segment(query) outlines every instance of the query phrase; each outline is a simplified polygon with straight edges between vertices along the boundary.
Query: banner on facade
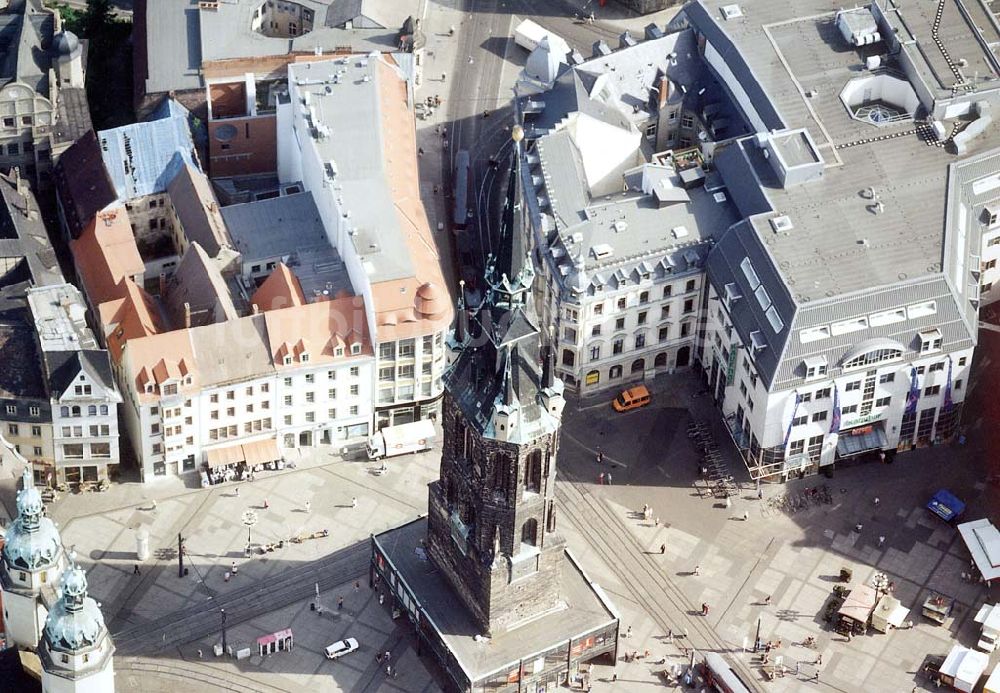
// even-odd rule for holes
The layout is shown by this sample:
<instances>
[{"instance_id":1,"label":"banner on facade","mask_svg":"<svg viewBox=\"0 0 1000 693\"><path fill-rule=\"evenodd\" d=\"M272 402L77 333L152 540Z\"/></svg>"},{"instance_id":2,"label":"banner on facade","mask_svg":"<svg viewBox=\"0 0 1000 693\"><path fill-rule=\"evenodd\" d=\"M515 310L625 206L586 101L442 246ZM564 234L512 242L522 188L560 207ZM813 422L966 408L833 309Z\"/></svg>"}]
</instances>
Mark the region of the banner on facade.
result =
<instances>
[{"instance_id":1,"label":"banner on facade","mask_svg":"<svg viewBox=\"0 0 1000 693\"><path fill-rule=\"evenodd\" d=\"M948 364L947 375L942 412L947 413L953 409L952 388L952 371L953 361L950 354L948 357Z\"/></svg>"},{"instance_id":2,"label":"banner on facade","mask_svg":"<svg viewBox=\"0 0 1000 693\"><path fill-rule=\"evenodd\" d=\"M795 402L787 428L783 444L783 447L787 447L791 432L802 398L797 389L794 393L795 398Z\"/></svg>"},{"instance_id":3,"label":"banner on facade","mask_svg":"<svg viewBox=\"0 0 1000 693\"><path fill-rule=\"evenodd\" d=\"M916 367L911 367L911 380L909 390L907 394L906 405L904 412L906 414L915 414L920 395L920 388L919 386Z\"/></svg>"},{"instance_id":4,"label":"banner on facade","mask_svg":"<svg viewBox=\"0 0 1000 693\"><path fill-rule=\"evenodd\" d=\"M829 433L836 434L840 432L841 418L841 409L839 401L839 391L835 382L834 385L834 394L832 419Z\"/></svg>"}]
</instances>

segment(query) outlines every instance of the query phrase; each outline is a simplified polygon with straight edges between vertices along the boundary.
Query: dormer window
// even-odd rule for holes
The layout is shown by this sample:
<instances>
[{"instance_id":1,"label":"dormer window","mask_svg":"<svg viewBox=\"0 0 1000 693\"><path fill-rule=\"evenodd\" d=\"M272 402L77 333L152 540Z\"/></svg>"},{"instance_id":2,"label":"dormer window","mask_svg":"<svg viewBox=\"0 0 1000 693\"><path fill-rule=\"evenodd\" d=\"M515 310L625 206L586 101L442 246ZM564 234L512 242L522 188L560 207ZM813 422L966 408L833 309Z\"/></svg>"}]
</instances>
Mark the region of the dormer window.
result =
<instances>
[{"instance_id":1,"label":"dormer window","mask_svg":"<svg viewBox=\"0 0 1000 693\"><path fill-rule=\"evenodd\" d=\"M153 383L148 381L145 385L145 391L148 395L149 394L153 393L154 389Z\"/></svg>"},{"instance_id":2,"label":"dormer window","mask_svg":"<svg viewBox=\"0 0 1000 693\"><path fill-rule=\"evenodd\" d=\"M302 363L306 363L310 361L310 355L307 353L304 353L300 354L300 360Z\"/></svg>"},{"instance_id":3,"label":"dormer window","mask_svg":"<svg viewBox=\"0 0 1000 693\"><path fill-rule=\"evenodd\" d=\"M351 345L351 351L352 355L359 355L361 352L361 345L356 343Z\"/></svg>"},{"instance_id":4,"label":"dormer window","mask_svg":"<svg viewBox=\"0 0 1000 693\"><path fill-rule=\"evenodd\" d=\"M283 364L286 365L292 365L293 361L293 357L290 355L285 355L283 360Z\"/></svg>"},{"instance_id":5,"label":"dormer window","mask_svg":"<svg viewBox=\"0 0 1000 693\"><path fill-rule=\"evenodd\" d=\"M935 329L922 331L919 334L921 342L920 350L922 354L934 352L940 350L942 346L942 336L940 330L936 328Z\"/></svg>"},{"instance_id":6,"label":"dormer window","mask_svg":"<svg viewBox=\"0 0 1000 693\"><path fill-rule=\"evenodd\" d=\"M724 286L725 304L727 308L731 308L733 303L743 297L739 292L737 285L734 283L729 283Z\"/></svg>"},{"instance_id":7,"label":"dormer window","mask_svg":"<svg viewBox=\"0 0 1000 693\"><path fill-rule=\"evenodd\" d=\"M767 343L760 331L755 330L750 333L750 342L755 353L767 347Z\"/></svg>"},{"instance_id":8,"label":"dormer window","mask_svg":"<svg viewBox=\"0 0 1000 693\"><path fill-rule=\"evenodd\" d=\"M827 375L828 364L825 356L809 357L804 360L805 378L810 379L822 377Z\"/></svg>"},{"instance_id":9,"label":"dormer window","mask_svg":"<svg viewBox=\"0 0 1000 693\"><path fill-rule=\"evenodd\" d=\"M337 346L335 349L335 356L338 357L342 357L344 354L344 350L342 346Z\"/></svg>"}]
</instances>

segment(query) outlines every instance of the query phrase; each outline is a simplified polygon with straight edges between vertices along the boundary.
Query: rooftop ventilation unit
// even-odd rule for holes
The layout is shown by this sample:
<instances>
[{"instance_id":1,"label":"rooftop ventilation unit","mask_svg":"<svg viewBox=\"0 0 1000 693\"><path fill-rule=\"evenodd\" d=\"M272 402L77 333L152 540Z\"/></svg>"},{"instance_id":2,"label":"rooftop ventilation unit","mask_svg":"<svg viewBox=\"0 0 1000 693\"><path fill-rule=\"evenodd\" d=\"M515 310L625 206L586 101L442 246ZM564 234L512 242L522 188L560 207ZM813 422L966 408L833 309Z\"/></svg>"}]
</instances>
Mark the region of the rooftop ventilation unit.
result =
<instances>
[{"instance_id":1,"label":"rooftop ventilation unit","mask_svg":"<svg viewBox=\"0 0 1000 693\"><path fill-rule=\"evenodd\" d=\"M730 4L722 7L721 10L723 16L727 21L737 19L743 17L742 10L738 4Z\"/></svg>"},{"instance_id":2,"label":"rooftop ventilation unit","mask_svg":"<svg viewBox=\"0 0 1000 693\"><path fill-rule=\"evenodd\" d=\"M786 214L770 219L770 223L773 229L776 233L787 232L791 231L794 227L794 226L790 218Z\"/></svg>"},{"instance_id":3,"label":"rooftop ventilation unit","mask_svg":"<svg viewBox=\"0 0 1000 693\"><path fill-rule=\"evenodd\" d=\"M675 239L679 239L687 237L689 233L688 229L684 226L677 226L670 231Z\"/></svg>"},{"instance_id":4,"label":"rooftop ventilation unit","mask_svg":"<svg viewBox=\"0 0 1000 693\"><path fill-rule=\"evenodd\" d=\"M627 230L628 226L627 221L620 219L614 221L612 225L613 230L617 233L621 233Z\"/></svg>"},{"instance_id":5,"label":"rooftop ventilation unit","mask_svg":"<svg viewBox=\"0 0 1000 693\"><path fill-rule=\"evenodd\" d=\"M594 258L598 260L605 259L613 255L613 247L607 244L597 244L591 248L591 253Z\"/></svg>"}]
</instances>

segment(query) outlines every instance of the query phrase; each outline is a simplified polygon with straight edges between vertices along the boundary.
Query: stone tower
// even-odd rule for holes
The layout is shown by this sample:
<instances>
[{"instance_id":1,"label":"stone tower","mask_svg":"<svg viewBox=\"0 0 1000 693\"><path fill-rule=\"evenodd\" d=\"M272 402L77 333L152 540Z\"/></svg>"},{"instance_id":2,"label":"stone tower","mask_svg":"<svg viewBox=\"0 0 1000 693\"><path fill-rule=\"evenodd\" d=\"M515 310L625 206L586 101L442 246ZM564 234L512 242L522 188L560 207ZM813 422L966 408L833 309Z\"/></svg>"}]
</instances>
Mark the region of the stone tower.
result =
<instances>
[{"instance_id":1,"label":"stone tower","mask_svg":"<svg viewBox=\"0 0 1000 693\"><path fill-rule=\"evenodd\" d=\"M20 647L34 649L40 640L47 612L46 605L55 596L55 590L66 564L66 558L58 531L52 521L43 515L43 505L40 493L34 486L30 469L24 469L23 487L16 497L17 517L8 527L0 557L0 592L2 596L4 629L8 638Z\"/></svg>"},{"instance_id":2,"label":"stone tower","mask_svg":"<svg viewBox=\"0 0 1000 693\"><path fill-rule=\"evenodd\" d=\"M521 127L513 127L512 157L497 252L487 260L485 299L471 316L462 307L450 343L452 363L445 377L443 420L444 442L439 479L430 484L427 548L432 561L454 588L485 634L496 635L561 607L559 574L564 554L564 541L556 531L554 484L563 401L563 383L554 377L554 364L537 325L531 290L534 273L528 252L521 200Z\"/></svg>"},{"instance_id":3,"label":"stone tower","mask_svg":"<svg viewBox=\"0 0 1000 693\"><path fill-rule=\"evenodd\" d=\"M39 645L38 651L42 667L42 693L112 693L115 689L113 665L114 646L98 605L87 593L88 584L83 570L73 565L62 575L60 597L47 616L42 641Z\"/></svg>"}]
</instances>

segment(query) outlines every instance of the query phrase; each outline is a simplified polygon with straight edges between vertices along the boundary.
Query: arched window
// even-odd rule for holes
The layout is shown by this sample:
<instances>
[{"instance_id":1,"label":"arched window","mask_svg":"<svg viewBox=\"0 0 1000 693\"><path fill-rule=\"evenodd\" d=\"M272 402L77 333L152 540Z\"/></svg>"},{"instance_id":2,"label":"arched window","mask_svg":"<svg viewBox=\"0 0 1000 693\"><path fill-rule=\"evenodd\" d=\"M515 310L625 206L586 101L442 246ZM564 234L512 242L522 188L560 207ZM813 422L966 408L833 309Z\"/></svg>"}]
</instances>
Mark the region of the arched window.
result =
<instances>
[{"instance_id":1,"label":"arched window","mask_svg":"<svg viewBox=\"0 0 1000 693\"><path fill-rule=\"evenodd\" d=\"M901 359L902 357L902 350L893 348L882 348L865 352L843 363L843 369L857 368L871 365L877 363Z\"/></svg>"},{"instance_id":2,"label":"arched window","mask_svg":"<svg viewBox=\"0 0 1000 693\"><path fill-rule=\"evenodd\" d=\"M600 372L596 370L593 370L588 372L585 378L585 384L589 386L590 385L594 385L600 382Z\"/></svg>"},{"instance_id":3,"label":"arched window","mask_svg":"<svg viewBox=\"0 0 1000 693\"><path fill-rule=\"evenodd\" d=\"M69 417L70 413L70 408L67 406L61 406L60 410L61 414L62 417L65 418Z\"/></svg>"},{"instance_id":4,"label":"arched window","mask_svg":"<svg viewBox=\"0 0 1000 693\"><path fill-rule=\"evenodd\" d=\"M562 365L565 366L570 367L574 366L575 362L575 354L572 350L568 349L564 349L562 353Z\"/></svg>"},{"instance_id":5,"label":"arched window","mask_svg":"<svg viewBox=\"0 0 1000 693\"><path fill-rule=\"evenodd\" d=\"M533 546L537 546L537 533L538 525L537 520L532 518L527 520L522 526L521 538L521 542Z\"/></svg>"},{"instance_id":6,"label":"arched window","mask_svg":"<svg viewBox=\"0 0 1000 693\"><path fill-rule=\"evenodd\" d=\"M539 493L541 488L542 468L542 454L541 450L537 449L531 452L528 457L525 466L525 475L524 479L525 489L530 492Z\"/></svg>"},{"instance_id":7,"label":"arched window","mask_svg":"<svg viewBox=\"0 0 1000 693\"><path fill-rule=\"evenodd\" d=\"M81 415L81 408L78 406L73 406L71 409L72 416L75 417L80 417Z\"/></svg>"},{"instance_id":8,"label":"arched window","mask_svg":"<svg viewBox=\"0 0 1000 693\"><path fill-rule=\"evenodd\" d=\"M96 416L97 414L97 409L96 405L89 405L88 408L88 416Z\"/></svg>"},{"instance_id":9,"label":"arched window","mask_svg":"<svg viewBox=\"0 0 1000 693\"><path fill-rule=\"evenodd\" d=\"M677 350L676 366L680 369L689 365L690 357L690 346L684 346Z\"/></svg>"},{"instance_id":10,"label":"arched window","mask_svg":"<svg viewBox=\"0 0 1000 693\"><path fill-rule=\"evenodd\" d=\"M556 511L554 501L550 501L548 509L546 525L546 531L551 533L555 531L556 525Z\"/></svg>"},{"instance_id":11,"label":"arched window","mask_svg":"<svg viewBox=\"0 0 1000 693\"><path fill-rule=\"evenodd\" d=\"M654 361L654 367L658 368L667 367L667 360L668 356L667 352L662 352L657 354Z\"/></svg>"},{"instance_id":12,"label":"arched window","mask_svg":"<svg viewBox=\"0 0 1000 693\"><path fill-rule=\"evenodd\" d=\"M640 373L645 370L645 359L638 359L633 362L630 369L632 374Z\"/></svg>"},{"instance_id":13,"label":"arched window","mask_svg":"<svg viewBox=\"0 0 1000 693\"><path fill-rule=\"evenodd\" d=\"M490 483L494 493L501 492L506 496L509 484L510 466L510 460L508 456L502 453L496 453L491 456Z\"/></svg>"}]
</instances>

